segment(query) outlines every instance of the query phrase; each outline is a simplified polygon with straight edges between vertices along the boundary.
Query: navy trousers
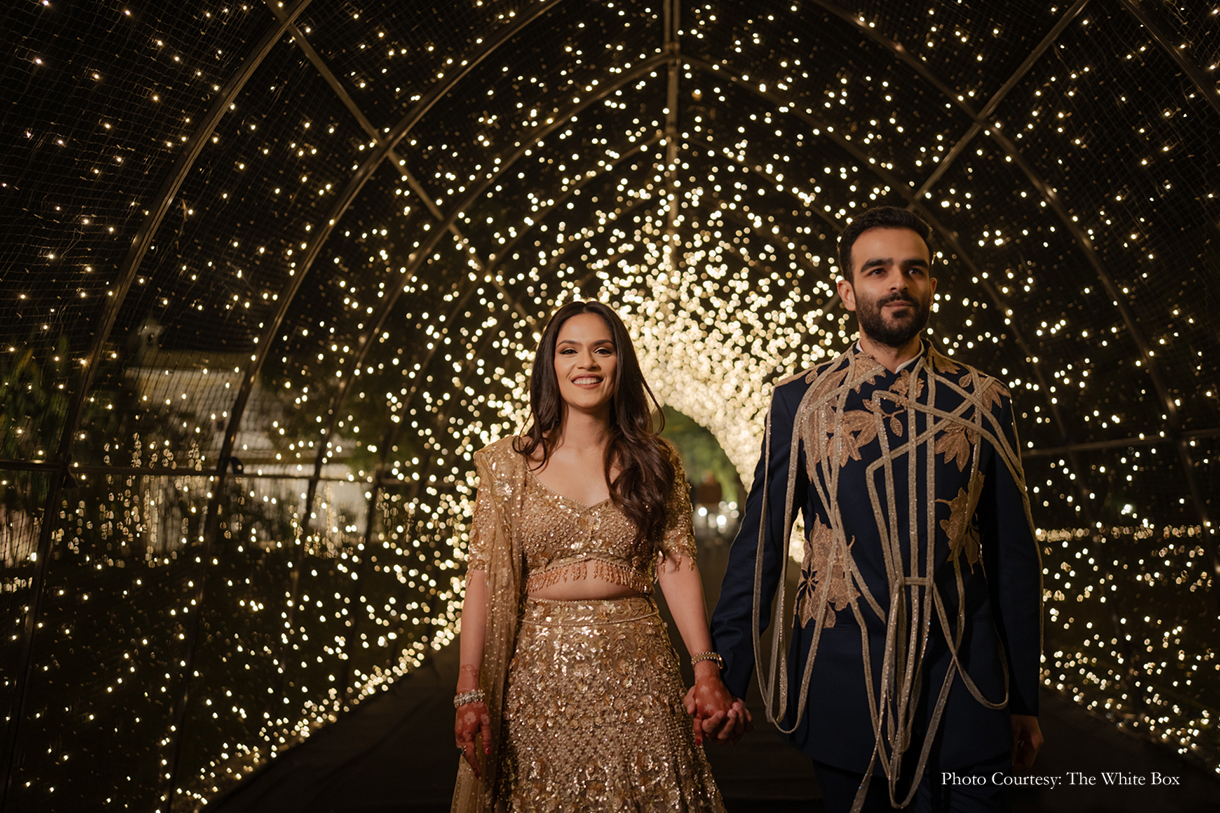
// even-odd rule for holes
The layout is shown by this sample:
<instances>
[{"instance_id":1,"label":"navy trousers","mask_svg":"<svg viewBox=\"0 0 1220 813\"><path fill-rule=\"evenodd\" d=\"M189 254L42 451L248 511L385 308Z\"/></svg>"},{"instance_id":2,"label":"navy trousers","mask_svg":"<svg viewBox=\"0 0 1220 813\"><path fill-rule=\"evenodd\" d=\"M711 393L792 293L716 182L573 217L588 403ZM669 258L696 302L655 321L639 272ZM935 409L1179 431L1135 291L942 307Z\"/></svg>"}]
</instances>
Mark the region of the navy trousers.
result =
<instances>
[{"instance_id":1,"label":"navy trousers","mask_svg":"<svg viewBox=\"0 0 1220 813\"><path fill-rule=\"evenodd\" d=\"M1005 755L964 768L944 772L930 759L911 805L905 809L921 813L1009 813L1011 806L1009 786L1003 782L1012 772L1010 755ZM822 791L826 813L848 813L863 779L863 775L814 761L813 766ZM862 813L889 813L894 809L890 803L886 777L882 774L874 774L870 782ZM908 794L918 755L911 753L912 759L904 759L902 775L897 789L898 803Z\"/></svg>"}]
</instances>

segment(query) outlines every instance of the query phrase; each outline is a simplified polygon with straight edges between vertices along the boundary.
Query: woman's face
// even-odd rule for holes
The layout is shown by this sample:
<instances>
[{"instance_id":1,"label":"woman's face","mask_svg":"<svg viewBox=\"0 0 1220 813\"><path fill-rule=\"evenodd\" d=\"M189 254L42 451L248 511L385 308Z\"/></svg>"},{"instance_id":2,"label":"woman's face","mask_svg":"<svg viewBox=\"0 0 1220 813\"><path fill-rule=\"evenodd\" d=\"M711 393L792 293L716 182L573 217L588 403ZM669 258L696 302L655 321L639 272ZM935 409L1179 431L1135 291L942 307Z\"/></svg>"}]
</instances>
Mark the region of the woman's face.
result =
<instances>
[{"instance_id":1,"label":"woman's face","mask_svg":"<svg viewBox=\"0 0 1220 813\"><path fill-rule=\"evenodd\" d=\"M617 352L609 326L597 313L576 314L563 323L557 335L554 363L561 398L569 408L591 413L608 412L615 388L617 365Z\"/></svg>"}]
</instances>

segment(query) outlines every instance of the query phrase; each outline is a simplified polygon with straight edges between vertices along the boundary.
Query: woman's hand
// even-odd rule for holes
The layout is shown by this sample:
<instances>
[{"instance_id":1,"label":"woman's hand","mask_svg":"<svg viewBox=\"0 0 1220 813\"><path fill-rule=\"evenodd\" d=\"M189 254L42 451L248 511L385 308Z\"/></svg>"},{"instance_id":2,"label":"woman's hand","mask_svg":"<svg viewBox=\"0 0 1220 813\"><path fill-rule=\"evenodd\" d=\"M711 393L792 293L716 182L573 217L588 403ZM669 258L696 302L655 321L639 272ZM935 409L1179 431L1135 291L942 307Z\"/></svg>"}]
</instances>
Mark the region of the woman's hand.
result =
<instances>
[{"instance_id":1,"label":"woman's hand","mask_svg":"<svg viewBox=\"0 0 1220 813\"><path fill-rule=\"evenodd\" d=\"M748 731L754 728L752 716L742 700L733 696L720 678L720 670L714 667L705 671L696 667L694 685L687 693L686 700L687 712L694 717L694 745L703 745L704 737L710 737L712 742L736 743Z\"/></svg>"},{"instance_id":2,"label":"woman's hand","mask_svg":"<svg viewBox=\"0 0 1220 813\"><path fill-rule=\"evenodd\" d=\"M696 744L701 745L705 735L711 735L715 741L734 743L744 734L751 719L750 715L743 702L733 697L721 680L718 667L714 663L702 662L695 666L695 684L687 695L687 709L694 716L693 727Z\"/></svg>"},{"instance_id":3,"label":"woman's hand","mask_svg":"<svg viewBox=\"0 0 1220 813\"><path fill-rule=\"evenodd\" d=\"M481 774L474 736L481 735L484 754L491 755L491 720L485 703L477 701L462 705L456 710L455 729L455 738L457 746L477 777Z\"/></svg>"},{"instance_id":4,"label":"woman's hand","mask_svg":"<svg viewBox=\"0 0 1220 813\"><path fill-rule=\"evenodd\" d=\"M708 728L715 730L731 712L733 699L718 676L701 679L697 677L693 688L694 710L694 732L696 744L701 746L706 723Z\"/></svg>"}]
</instances>

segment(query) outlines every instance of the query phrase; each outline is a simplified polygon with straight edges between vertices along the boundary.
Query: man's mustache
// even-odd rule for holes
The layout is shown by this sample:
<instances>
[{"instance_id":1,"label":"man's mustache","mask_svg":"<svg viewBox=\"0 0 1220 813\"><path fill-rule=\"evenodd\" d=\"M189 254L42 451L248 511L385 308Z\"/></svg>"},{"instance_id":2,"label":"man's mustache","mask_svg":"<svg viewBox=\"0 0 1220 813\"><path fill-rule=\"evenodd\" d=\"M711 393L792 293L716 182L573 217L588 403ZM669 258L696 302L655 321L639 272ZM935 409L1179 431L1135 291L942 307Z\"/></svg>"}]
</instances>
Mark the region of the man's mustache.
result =
<instances>
[{"instance_id":1,"label":"man's mustache","mask_svg":"<svg viewBox=\"0 0 1220 813\"><path fill-rule=\"evenodd\" d=\"M918 306L917 301L905 294L896 294L878 302L880 308L895 302L903 302L913 306Z\"/></svg>"}]
</instances>

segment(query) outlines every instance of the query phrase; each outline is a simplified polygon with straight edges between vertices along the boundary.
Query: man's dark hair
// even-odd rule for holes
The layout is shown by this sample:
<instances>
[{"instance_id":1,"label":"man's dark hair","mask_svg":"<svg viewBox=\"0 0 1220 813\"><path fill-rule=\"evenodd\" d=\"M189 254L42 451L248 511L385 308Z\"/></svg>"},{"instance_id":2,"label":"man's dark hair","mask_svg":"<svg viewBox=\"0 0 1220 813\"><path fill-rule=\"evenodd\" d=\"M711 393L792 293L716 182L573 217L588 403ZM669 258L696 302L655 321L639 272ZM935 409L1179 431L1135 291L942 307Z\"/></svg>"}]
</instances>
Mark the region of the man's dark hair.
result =
<instances>
[{"instance_id":1,"label":"man's dark hair","mask_svg":"<svg viewBox=\"0 0 1220 813\"><path fill-rule=\"evenodd\" d=\"M862 233L873 228L904 228L913 231L921 237L931 252L930 227L926 222L914 214L902 208L890 206L883 206L865 210L855 217L838 237L838 250L840 267L843 275L849 282L853 282L853 273L851 252L854 244Z\"/></svg>"}]
</instances>

